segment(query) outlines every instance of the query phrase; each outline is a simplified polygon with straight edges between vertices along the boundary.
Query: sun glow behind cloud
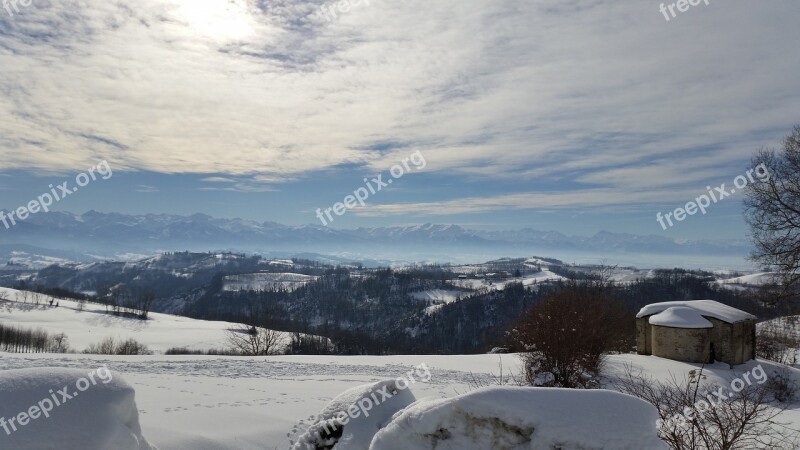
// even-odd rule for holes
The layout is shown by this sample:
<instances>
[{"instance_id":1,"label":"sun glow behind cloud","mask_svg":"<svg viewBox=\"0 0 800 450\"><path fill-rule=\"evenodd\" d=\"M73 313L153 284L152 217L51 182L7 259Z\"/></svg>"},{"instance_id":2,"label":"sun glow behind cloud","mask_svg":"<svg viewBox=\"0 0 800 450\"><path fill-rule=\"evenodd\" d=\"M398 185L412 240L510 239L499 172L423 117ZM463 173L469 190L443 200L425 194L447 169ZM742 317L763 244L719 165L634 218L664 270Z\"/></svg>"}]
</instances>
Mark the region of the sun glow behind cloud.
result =
<instances>
[{"instance_id":1,"label":"sun glow behind cloud","mask_svg":"<svg viewBox=\"0 0 800 450\"><path fill-rule=\"evenodd\" d=\"M185 23L197 34L219 41L244 40L253 34L255 30L255 24L250 12L246 1L242 0L182 0L180 5L175 12L177 19Z\"/></svg>"}]
</instances>

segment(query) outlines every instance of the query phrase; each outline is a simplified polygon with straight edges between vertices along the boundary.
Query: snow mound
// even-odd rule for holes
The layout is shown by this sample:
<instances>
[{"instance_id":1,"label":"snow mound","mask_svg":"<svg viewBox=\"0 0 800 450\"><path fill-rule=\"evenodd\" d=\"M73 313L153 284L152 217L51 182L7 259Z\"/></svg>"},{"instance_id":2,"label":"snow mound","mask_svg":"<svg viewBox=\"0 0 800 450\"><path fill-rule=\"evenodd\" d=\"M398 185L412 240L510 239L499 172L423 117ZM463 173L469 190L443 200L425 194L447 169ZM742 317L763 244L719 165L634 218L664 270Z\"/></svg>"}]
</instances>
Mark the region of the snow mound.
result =
<instances>
[{"instance_id":1,"label":"snow mound","mask_svg":"<svg viewBox=\"0 0 800 450\"><path fill-rule=\"evenodd\" d=\"M703 317L711 317L729 323L734 323L750 319L757 319L754 315L745 312L712 300L693 300L691 301L674 301L650 304L642 308L639 312L636 317L640 318L660 313L672 307L686 307L691 308L699 312Z\"/></svg>"},{"instance_id":2,"label":"snow mound","mask_svg":"<svg viewBox=\"0 0 800 450\"><path fill-rule=\"evenodd\" d=\"M700 312L693 308L687 307L672 307L650 317L649 324L653 325L677 328L691 328L695 329L712 328L713 324L702 316Z\"/></svg>"},{"instance_id":3,"label":"snow mound","mask_svg":"<svg viewBox=\"0 0 800 450\"><path fill-rule=\"evenodd\" d=\"M89 380L89 371L70 369L28 369L0 371L0 449L29 450L58 449L105 450L155 450L142 435L139 420L134 389L116 375L104 368L92 373L96 385Z\"/></svg>"},{"instance_id":4,"label":"snow mound","mask_svg":"<svg viewBox=\"0 0 800 450\"><path fill-rule=\"evenodd\" d=\"M368 450L374 435L389 422L396 413L417 400L407 388L408 384L398 386L398 380L388 380L370 384L358 386L346 391L330 402L320 414L316 423L300 436L292 448L294 450L315 450L329 448L334 445L336 450Z\"/></svg>"},{"instance_id":5,"label":"snow mound","mask_svg":"<svg viewBox=\"0 0 800 450\"><path fill-rule=\"evenodd\" d=\"M667 449L666 445L658 439L656 429L657 413L654 407L639 399L612 391L506 387L490 387L449 399L418 402L397 415L393 421L374 437L370 450L481 450L489 449L520 450L546 449L579 450L634 450Z\"/></svg>"}]
</instances>

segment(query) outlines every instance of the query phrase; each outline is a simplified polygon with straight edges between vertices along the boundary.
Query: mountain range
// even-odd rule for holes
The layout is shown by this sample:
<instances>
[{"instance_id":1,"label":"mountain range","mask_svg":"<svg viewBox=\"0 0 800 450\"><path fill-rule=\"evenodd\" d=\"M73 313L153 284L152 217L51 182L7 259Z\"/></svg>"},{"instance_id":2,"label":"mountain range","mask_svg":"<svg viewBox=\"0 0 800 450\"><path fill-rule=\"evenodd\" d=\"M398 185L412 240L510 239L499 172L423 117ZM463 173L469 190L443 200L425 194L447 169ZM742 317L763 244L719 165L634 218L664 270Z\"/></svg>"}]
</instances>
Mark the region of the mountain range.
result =
<instances>
[{"instance_id":1,"label":"mountain range","mask_svg":"<svg viewBox=\"0 0 800 450\"><path fill-rule=\"evenodd\" d=\"M148 255L164 251L210 251L223 250L289 256L300 253L330 254L356 259L370 258L376 260L432 260L456 262L474 257L473 262L499 255L516 256L535 254L591 254L612 256L628 254L729 256L742 257L749 252L749 244L746 240L694 241L680 241L657 235L637 235L602 231L590 236L570 236L554 231L542 231L529 228L506 231L483 231L467 229L457 225L439 224L370 228L338 229L315 225L289 226L273 222L216 218L203 214L187 216L168 214L130 215L90 211L83 214L56 212L35 215L8 230L0 226L0 257L8 258L16 252L38 252L50 256L75 260L77 254L90 258L113 258L125 254Z\"/></svg>"}]
</instances>

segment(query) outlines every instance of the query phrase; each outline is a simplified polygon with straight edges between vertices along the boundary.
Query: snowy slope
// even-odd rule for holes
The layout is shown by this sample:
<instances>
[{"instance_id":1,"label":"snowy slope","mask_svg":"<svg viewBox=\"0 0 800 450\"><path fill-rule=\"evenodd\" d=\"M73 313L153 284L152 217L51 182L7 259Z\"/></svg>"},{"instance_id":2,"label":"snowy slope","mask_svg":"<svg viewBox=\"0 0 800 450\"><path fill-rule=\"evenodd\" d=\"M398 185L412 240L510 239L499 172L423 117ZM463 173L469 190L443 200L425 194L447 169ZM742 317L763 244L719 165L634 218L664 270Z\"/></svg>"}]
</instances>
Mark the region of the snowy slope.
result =
<instances>
[{"instance_id":1,"label":"snowy slope","mask_svg":"<svg viewBox=\"0 0 800 450\"><path fill-rule=\"evenodd\" d=\"M451 290L434 289L411 294L412 297L419 300L425 300L438 303L451 303L456 301L460 297L464 297L470 294L467 292Z\"/></svg>"},{"instance_id":2,"label":"snowy slope","mask_svg":"<svg viewBox=\"0 0 800 450\"><path fill-rule=\"evenodd\" d=\"M480 289L497 290L504 290L507 285L511 283L523 283L524 286L534 286L540 283L566 280L566 278L556 274L547 269L543 269L541 272L517 278L512 278L501 281L494 281L479 279L454 280L449 282L454 286L461 288L476 290Z\"/></svg>"},{"instance_id":3,"label":"snowy slope","mask_svg":"<svg viewBox=\"0 0 800 450\"><path fill-rule=\"evenodd\" d=\"M224 279L224 285L223 289L226 291L274 291L282 289L293 291L317 279L317 277L307 275L292 273L253 273L249 274L245 274L226 276Z\"/></svg>"},{"instance_id":4,"label":"snowy slope","mask_svg":"<svg viewBox=\"0 0 800 450\"><path fill-rule=\"evenodd\" d=\"M69 300L56 300L60 307L49 307L50 297L42 295L38 306L34 305L33 294L28 293L27 304L23 292L0 287L0 299L0 322L27 328L41 328L52 334L65 333L69 339L70 346L78 351L84 350L88 345L97 343L108 337L123 339L132 338L148 346L151 351L162 352L174 347L185 347L192 350L227 349L227 330L242 330L242 325L225 322L197 320L179 316L155 313L151 313L147 321L107 314L104 306L87 302L83 311L79 311L77 302ZM288 342L290 337L286 333L283 338Z\"/></svg>"},{"instance_id":5,"label":"snowy slope","mask_svg":"<svg viewBox=\"0 0 800 450\"><path fill-rule=\"evenodd\" d=\"M759 273L755 273L737 277L717 280L717 283L725 287L735 287L737 286L754 287L760 286L772 283L776 281L776 274L772 272L763 272Z\"/></svg>"}]
</instances>

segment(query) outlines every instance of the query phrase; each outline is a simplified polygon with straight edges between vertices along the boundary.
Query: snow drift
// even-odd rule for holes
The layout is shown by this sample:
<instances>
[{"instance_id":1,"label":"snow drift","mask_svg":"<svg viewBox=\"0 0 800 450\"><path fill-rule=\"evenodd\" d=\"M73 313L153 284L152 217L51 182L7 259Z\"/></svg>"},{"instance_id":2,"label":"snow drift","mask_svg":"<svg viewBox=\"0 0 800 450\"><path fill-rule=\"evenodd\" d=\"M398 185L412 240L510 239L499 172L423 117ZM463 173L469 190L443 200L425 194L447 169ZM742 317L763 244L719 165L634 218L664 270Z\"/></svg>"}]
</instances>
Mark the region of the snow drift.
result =
<instances>
[{"instance_id":1,"label":"snow drift","mask_svg":"<svg viewBox=\"0 0 800 450\"><path fill-rule=\"evenodd\" d=\"M86 450L155 450L142 435L139 421L134 389L115 374L103 369L91 373L94 381L90 381L90 371L70 369L23 369L0 371L0 449L33 450L77 449Z\"/></svg>"},{"instance_id":2,"label":"snow drift","mask_svg":"<svg viewBox=\"0 0 800 450\"><path fill-rule=\"evenodd\" d=\"M400 413L374 437L370 450L518 450L549 449L578 450L636 450L667 449L666 445L658 439L656 429L657 413L654 407L643 401L627 395L605 390L578 390L543 388L493 387L482 389L450 399L418 402Z\"/></svg>"},{"instance_id":3,"label":"snow drift","mask_svg":"<svg viewBox=\"0 0 800 450\"><path fill-rule=\"evenodd\" d=\"M312 450L332 448L339 450L368 450L375 434L391 420L394 414L415 402L415 397L408 389L408 382L404 388L399 379L358 386L347 390L329 403L320 414L316 423L300 436L292 448L296 450Z\"/></svg>"}]
</instances>

